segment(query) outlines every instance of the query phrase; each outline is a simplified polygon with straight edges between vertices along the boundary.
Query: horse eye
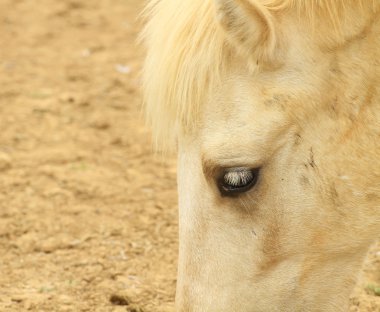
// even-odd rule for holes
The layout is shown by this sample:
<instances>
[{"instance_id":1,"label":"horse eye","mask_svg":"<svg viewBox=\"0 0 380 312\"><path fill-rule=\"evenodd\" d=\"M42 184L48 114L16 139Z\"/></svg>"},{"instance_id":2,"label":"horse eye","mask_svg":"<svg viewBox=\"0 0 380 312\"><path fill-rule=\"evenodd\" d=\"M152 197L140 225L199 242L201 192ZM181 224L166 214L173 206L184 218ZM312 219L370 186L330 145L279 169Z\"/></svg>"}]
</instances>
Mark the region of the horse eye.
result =
<instances>
[{"instance_id":1,"label":"horse eye","mask_svg":"<svg viewBox=\"0 0 380 312\"><path fill-rule=\"evenodd\" d=\"M222 195L227 196L231 196L249 191L249 190L255 186L258 180L259 174L259 168L254 169L246 168L231 168L224 170L221 176L218 180L218 186L220 191Z\"/></svg>"}]
</instances>

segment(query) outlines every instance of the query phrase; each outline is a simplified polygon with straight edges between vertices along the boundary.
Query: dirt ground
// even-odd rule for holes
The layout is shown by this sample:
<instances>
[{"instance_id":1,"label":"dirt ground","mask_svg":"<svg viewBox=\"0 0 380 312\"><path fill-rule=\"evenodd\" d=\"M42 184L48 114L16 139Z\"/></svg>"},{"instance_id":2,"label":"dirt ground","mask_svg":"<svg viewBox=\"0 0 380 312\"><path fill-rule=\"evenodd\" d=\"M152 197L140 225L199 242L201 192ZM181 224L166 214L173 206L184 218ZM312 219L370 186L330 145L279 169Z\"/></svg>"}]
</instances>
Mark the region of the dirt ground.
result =
<instances>
[{"instance_id":1,"label":"dirt ground","mask_svg":"<svg viewBox=\"0 0 380 312\"><path fill-rule=\"evenodd\" d=\"M144 51L134 43L141 25L135 20L143 5L142 0L38 0L0 0L0 285L0 312L13 311L130 311L171 312L174 298L177 248L176 166L175 158L161 159L153 156L149 131L142 120L139 74ZM370 288L380 283L380 244L372 250L362 279L353 296L351 311L380 311L380 300Z\"/></svg>"}]
</instances>

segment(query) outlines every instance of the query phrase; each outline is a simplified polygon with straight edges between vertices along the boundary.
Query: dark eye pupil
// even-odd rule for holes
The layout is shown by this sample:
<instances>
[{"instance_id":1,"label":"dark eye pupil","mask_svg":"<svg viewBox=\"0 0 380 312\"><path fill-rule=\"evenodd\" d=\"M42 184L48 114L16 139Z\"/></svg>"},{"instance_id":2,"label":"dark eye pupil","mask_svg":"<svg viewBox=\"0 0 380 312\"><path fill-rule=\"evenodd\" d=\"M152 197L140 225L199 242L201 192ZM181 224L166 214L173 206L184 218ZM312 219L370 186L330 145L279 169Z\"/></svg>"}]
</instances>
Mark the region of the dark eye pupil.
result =
<instances>
[{"instance_id":1,"label":"dark eye pupil","mask_svg":"<svg viewBox=\"0 0 380 312\"><path fill-rule=\"evenodd\" d=\"M256 184L258 177L259 169L240 168L230 168L225 171L223 175L219 181L219 187L222 194L227 196L230 195L247 192L249 190Z\"/></svg>"}]
</instances>

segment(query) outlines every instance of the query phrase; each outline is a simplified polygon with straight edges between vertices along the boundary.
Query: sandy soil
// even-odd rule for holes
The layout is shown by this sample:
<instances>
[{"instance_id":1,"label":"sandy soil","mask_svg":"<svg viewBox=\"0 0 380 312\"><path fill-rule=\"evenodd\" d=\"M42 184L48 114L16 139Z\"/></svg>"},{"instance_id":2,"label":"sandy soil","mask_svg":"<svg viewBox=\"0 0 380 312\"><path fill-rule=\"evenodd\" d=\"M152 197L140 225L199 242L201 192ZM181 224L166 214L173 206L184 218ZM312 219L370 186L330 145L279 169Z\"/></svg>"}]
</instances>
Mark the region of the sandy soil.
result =
<instances>
[{"instance_id":1,"label":"sandy soil","mask_svg":"<svg viewBox=\"0 0 380 312\"><path fill-rule=\"evenodd\" d=\"M0 277L0 311L156 311L171 311L174 293L177 249L177 216L175 170L175 159L157 159L152 154L149 133L141 119L139 75L143 52L134 42L141 25L135 20L144 2L137 0L54 0L0 0ZM376 246L371 254L363 278L352 300L352 311L380 311L380 301L367 286L380 282L380 246Z\"/></svg>"}]
</instances>

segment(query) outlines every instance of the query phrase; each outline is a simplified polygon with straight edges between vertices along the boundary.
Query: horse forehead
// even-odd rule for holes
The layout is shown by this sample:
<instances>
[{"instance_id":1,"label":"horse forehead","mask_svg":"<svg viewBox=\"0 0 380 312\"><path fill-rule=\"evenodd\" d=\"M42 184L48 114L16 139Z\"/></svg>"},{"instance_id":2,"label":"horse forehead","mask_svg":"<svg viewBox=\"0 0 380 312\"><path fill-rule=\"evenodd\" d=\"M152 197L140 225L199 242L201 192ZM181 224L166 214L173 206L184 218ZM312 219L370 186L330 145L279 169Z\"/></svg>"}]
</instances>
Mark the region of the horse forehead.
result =
<instances>
[{"instance_id":1,"label":"horse forehead","mask_svg":"<svg viewBox=\"0 0 380 312\"><path fill-rule=\"evenodd\" d=\"M204 111L205 127L209 124L214 125L218 123L227 124L233 124L237 126L244 124L254 114L264 107L261 106L263 92L263 88L260 84L260 82L253 79L245 72L237 72L226 75L218 87L213 90L209 100L204 107Z\"/></svg>"},{"instance_id":2,"label":"horse forehead","mask_svg":"<svg viewBox=\"0 0 380 312\"><path fill-rule=\"evenodd\" d=\"M237 76L235 80L229 79L226 82L220 89L216 91L209 103L205 107L201 129L201 135L204 145L223 145L227 143L237 145L244 145L253 141L267 141L274 136L288 124L287 112L282 108L284 101L283 96L267 89L259 83Z\"/></svg>"}]
</instances>

